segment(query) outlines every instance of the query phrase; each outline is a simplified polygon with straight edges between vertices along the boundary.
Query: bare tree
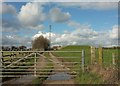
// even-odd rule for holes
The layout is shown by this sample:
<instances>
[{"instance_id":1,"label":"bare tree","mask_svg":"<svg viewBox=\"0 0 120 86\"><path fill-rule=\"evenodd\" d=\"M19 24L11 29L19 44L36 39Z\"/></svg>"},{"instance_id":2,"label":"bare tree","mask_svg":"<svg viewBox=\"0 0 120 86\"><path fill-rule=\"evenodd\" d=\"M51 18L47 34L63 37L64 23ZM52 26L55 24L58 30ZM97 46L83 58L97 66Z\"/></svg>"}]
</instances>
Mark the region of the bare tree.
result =
<instances>
[{"instance_id":1,"label":"bare tree","mask_svg":"<svg viewBox=\"0 0 120 86\"><path fill-rule=\"evenodd\" d=\"M35 50L47 50L49 48L50 42L49 40L41 35L42 36L40 36L36 38L32 41L32 48Z\"/></svg>"}]
</instances>

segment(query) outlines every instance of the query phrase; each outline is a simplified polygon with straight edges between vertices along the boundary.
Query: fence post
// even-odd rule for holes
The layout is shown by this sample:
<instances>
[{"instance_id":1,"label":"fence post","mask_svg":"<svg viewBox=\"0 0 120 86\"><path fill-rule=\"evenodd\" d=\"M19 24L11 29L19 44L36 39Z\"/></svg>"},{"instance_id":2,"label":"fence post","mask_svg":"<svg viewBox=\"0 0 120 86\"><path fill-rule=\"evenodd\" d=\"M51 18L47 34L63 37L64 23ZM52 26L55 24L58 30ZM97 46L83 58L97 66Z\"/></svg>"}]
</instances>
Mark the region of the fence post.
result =
<instances>
[{"instance_id":1,"label":"fence post","mask_svg":"<svg viewBox=\"0 0 120 86\"><path fill-rule=\"evenodd\" d=\"M0 55L0 62L1 60L0 64L1 68L3 64L2 64L4 61L3 56L3 52L1 52Z\"/></svg>"},{"instance_id":2,"label":"fence post","mask_svg":"<svg viewBox=\"0 0 120 86\"><path fill-rule=\"evenodd\" d=\"M85 56L84 50L82 50L82 72L84 72L84 68L85 60L84 56Z\"/></svg>"},{"instance_id":3,"label":"fence post","mask_svg":"<svg viewBox=\"0 0 120 86\"><path fill-rule=\"evenodd\" d=\"M0 75L2 75L2 69L3 63L2 65L3 61L3 53L4 52L0 53L0 64L1 70L0 71ZM0 77L0 86L2 86L2 77Z\"/></svg>"},{"instance_id":4,"label":"fence post","mask_svg":"<svg viewBox=\"0 0 120 86\"><path fill-rule=\"evenodd\" d=\"M95 61L95 47L91 46L91 63L92 65Z\"/></svg>"},{"instance_id":5,"label":"fence post","mask_svg":"<svg viewBox=\"0 0 120 86\"><path fill-rule=\"evenodd\" d=\"M114 66L115 64L115 55L116 54L112 53L112 62Z\"/></svg>"},{"instance_id":6,"label":"fence post","mask_svg":"<svg viewBox=\"0 0 120 86\"><path fill-rule=\"evenodd\" d=\"M35 53L34 64L34 75L36 78L36 66L37 60L36 62L37 53Z\"/></svg>"},{"instance_id":7,"label":"fence post","mask_svg":"<svg viewBox=\"0 0 120 86\"><path fill-rule=\"evenodd\" d=\"M99 49L99 64L102 65L103 61L103 50L101 46Z\"/></svg>"}]
</instances>

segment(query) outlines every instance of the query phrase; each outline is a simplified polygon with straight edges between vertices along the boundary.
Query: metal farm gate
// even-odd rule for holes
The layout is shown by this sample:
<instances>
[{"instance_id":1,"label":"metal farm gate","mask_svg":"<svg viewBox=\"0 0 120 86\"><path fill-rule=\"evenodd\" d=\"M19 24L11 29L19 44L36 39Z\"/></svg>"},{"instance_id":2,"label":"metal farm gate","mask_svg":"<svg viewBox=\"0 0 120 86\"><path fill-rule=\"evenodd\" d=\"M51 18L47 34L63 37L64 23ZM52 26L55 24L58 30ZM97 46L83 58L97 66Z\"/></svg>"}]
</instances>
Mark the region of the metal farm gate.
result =
<instances>
[{"instance_id":1,"label":"metal farm gate","mask_svg":"<svg viewBox=\"0 0 120 86\"><path fill-rule=\"evenodd\" d=\"M39 77L49 77L51 75L55 74L59 72L64 72L68 73L71 77L75 77L80 71L80 68L84 73L84 68L85 60L84 62L85 55L84 50L80 51L0 51L1 53L1 58L0 56L1 61L0 74L0 78L4 79L0 82L3 83L5 83L3 82L7 80L6 79L26 77L26 76ZM78 57L60 57L53 54L55 53L80 53L80 56ZM75 65L79 65L79 68L77 69L75 69ZM67 59L71 60L69 61L63 59ZM73 60L76 58L77 58L77 60Z\"/></svg>"}]
</instances>

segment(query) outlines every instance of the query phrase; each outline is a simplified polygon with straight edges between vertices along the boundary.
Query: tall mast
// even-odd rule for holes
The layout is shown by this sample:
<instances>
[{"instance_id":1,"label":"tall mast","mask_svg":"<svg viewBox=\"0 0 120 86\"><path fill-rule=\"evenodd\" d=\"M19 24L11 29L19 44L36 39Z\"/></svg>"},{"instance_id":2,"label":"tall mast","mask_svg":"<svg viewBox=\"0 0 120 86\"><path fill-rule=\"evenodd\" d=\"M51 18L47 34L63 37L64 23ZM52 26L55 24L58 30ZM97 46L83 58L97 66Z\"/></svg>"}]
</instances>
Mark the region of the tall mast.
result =
<instances>
[{"instance_id":1,"label":"tall mast","mask_svg":"<svg viewBox=\"0 0 120 86\"><path fill-rule=\"evenodd\" d=\"M49 47L49 51L51 48L51 27L52 25L50 23L49 28L49 40L50 42ZM51 7L50 8L51 4L49 1L49 11Z\"/></svg>"},{"instance_id":2,"label":"tall mast","mask_svg":"<svg viewBox=\"0 0 120 86\"><path fill-rule=\"evenodd\" d=\"M49 50L51 47L51 25L49 25L49 42L50 40Z\"/></svg>"}]
</instances>

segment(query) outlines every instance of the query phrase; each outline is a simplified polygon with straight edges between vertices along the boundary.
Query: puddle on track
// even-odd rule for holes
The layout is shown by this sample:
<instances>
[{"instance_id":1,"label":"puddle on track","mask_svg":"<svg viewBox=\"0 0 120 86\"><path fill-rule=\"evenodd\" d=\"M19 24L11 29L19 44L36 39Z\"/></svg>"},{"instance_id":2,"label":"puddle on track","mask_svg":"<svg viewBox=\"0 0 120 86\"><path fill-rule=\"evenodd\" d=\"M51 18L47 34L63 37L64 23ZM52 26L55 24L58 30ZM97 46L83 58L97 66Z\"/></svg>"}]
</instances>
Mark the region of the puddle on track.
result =
<instances>
[{"instance_id":1,"label":"puddle on track","mask_svg":"<svg viewBox=\"0 0 120 86\"><path fill-rule=\"evenodd\" d=\"M53 75L51 75L46 79L49 80L70 80L71 78L72 77L68 74L64 72L59 72Z\"/></svg>"}]
</instances>

